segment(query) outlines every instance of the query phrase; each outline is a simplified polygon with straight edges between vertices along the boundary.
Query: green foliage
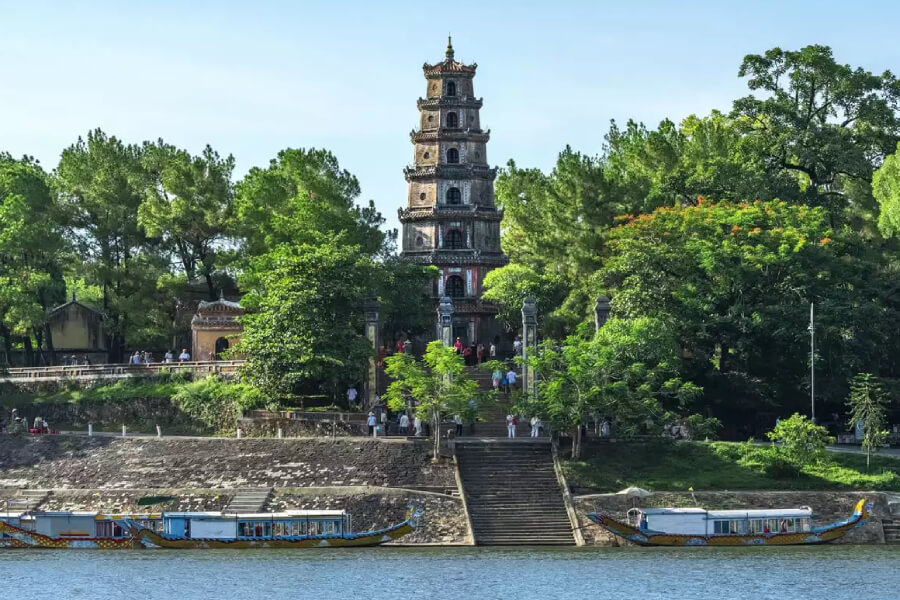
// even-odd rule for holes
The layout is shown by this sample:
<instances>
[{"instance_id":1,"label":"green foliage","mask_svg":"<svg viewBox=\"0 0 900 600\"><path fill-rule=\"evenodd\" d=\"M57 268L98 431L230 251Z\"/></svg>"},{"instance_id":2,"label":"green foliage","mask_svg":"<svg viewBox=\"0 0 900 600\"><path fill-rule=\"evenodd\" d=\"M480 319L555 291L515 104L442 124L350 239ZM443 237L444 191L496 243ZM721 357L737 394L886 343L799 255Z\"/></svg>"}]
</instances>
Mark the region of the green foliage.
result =
<instances>
[{"instance_id":1,"label":"green foliage","mask_svg":"<svg viewBox=\"0 0 900 600\"><path fill-rule=\"evenodd\" d=\"M873 194L879 205L880 209L878 221L878 227L884 236L900 236L900 142L894 153L886 157L882 165L873 175Z\"/></svg>"},{"instance_id":2,"label":"green foliage","mask_svg":"<svg viewBox=\"0 0 900 600\"><path fill-rule=\"evenodd\" d=\"M243 239L245 254L252 257L264 254L283 244L318 244L321 239L341 234L346 244L358 246L364 254L374 256L388 250L394 236L380 231L379 227L384 221L371 202L364 206L357 206L356 201L361 191L357 178L340 167L336 158L326 150L287 149L280 152L266 169L254 167L237 186L235 199L236 231Z\"/></svg>"},{"instance_id":3,"label":"green foliage","mask_svg":"<svg viewBox=\"0 0 900 600\"><path fill-rule=\"evenodd\" d=\"M569 485L594 489L601 492L614 492L629 486L635 486L659 492L670 491L685 491L691 488L698 491L735 490L850 490L868 489L900 491L900 460L890 457L874 457L871 473L866 472L864 455L835 452L828 461L807 465L799 469L770 446L748 443L710 442L659 442L622 442L587 451L581 460L564 462L563 466Z\"/></svg>"},{"instance_id":4,"label":"green foliage","mask_svg":"<svg viewBox=\"0 0 900 600\"><path fill-rule=\"evenodd\" d=\"M747 78L750 89L761 93L761 97L750 95L735 101L732 116L741 127L748 141L772 170L794 174L803 192L802 202L815 206L825 206L834 217L841 217L846 209L856 210L872 205L870 186L873 171L885 156L894 150L900 138L900 119L897 112L900 107L900 84L889 71L879 75L835 62L830 47L811 44L795 52L774 48L761 55L746 55L738 74ZM851 182L863 182L863 187L854 187Z\"/></svg>"},{"instance_id":5,"label":"green foliage","mask_svg":"<svg viewBox=\"0 0 900 600\"><path fill-rule=\"evenodd\" d=\"M872 453L887 442L889 433L886 429L888 400L880 381L869 373L860 373L855 376L851 382L850 394L847 402L850 413L850 422L853 427L860 423L862 430L862 448L866 451L867 461L867 470Z\"/></svg>"},{"instance_id":6,"label":"green foliage","mask_svg":"<svg viewBox=\"0 0 900 600\"><path fill-rule=\"evenodd\" d=\"M678 377L679 360L678 349L670 326L659 320L641 318L632 320L610 319L592 340L570 335L560 347L551 341L546 341L528 361L538 376L539 391L537 399L531 399L532 410L558 431L576 430L576 441L572 454L578 454L577 429L589 417L599 415L614 419L617 433L626 436L643 431L658 432L675 417L670 411L681 411L690 406L700 393L700 389Z\"/></svg>"},{"instance_id":7,"label":"green foliage","mask_svg":"<svg viewBox=\"0 0 900 600\"><path fill-rule=\"evenodd\" d=\"M808 355L801 350L808 340L809 300L816 302L818 352L817 395L831 408L844 403L846 381L860 365L880 364L888 360L884 350L897 342L879 323L900 308L882 287L888 272L880 263L882 255L847 228L834 231L826 210L774 201L743 204L722 203L658 209L652 213L628 219L609 233L609 258L596 276L596 289L612 291L613 314L624 318L653 317L673 324L676 343L686 358L684 376L705 389L708 397L704 408L729 421L753 419L755 412L777 406L784 410L798 410L808 392ZM713 402L716 397L732 399L727 403Z\"/></svg>"},{"instance_id":8,"label":"green foliage","mask_svg":"<svg viewBox=\"0 0 900 600\"><path fill-rule=\"evenodd\" d=\"M716 440L722 427L722 423L719 419L712 417L707 417L697 414L692 414L685 419L685 424L692 440Z\"/></svg>"},{"instance_id":9,"label":"green foliage","mask_svg":"<svg viewBox=\"0 0 900 600\"><path fill-rule=\"evenodd\" d=\"M14 159L0 152L0 334L8 353L15 339L27 338L26 349L31 349L30 342L33 335L36 341L43 340L47 332L45 328L47 309L61 303L65 295L63 269L68 257L69 245L63 236L60 207L51 193L46 174L32 158ZM36 363L34 356L27 356L26 363ZM52 348L52 340L48 340L48 346Z\"/></svg>"},{"instance_id":10,"label":"green foliage","mask_svg":"<svg viewBox=\"0 0 900 600\"><path fill-rule=\"evenodd\" d=\"M795 467L798 471L806 466L823 462L826 458L826 445L834 441L824 427L815 424L805 416L796 413L789 418L781 420L772 431L767 433L767 437L778 444L775 448L776 454Z\"/></svg>"},{"instance_id":11,"label":"green foliage","mask_svg":"<svg viewBox=\"0 0 900 600\"><path fill-rule=\"evenodd\" d=\"M233 156L222 158L210 146L206 146L201 156L195 157L160 140L157 144L144 143L142 163L149 177L146 195L138 210L138 221L149 236L160 239L168 251L179 260L188 282L198 277L203 278L210 300L217 298L213 277L214 270L222 265L221 250L232 228L233 188L231 177L234 166Z\"/></svg>"},{"instance_id":12,"label":"green foliage","mask_svg":"<svg viewBox=\"0 0 900 600\"><path fill-rule=\"evenodd\" d=\"M282 246L253 260L244 278L250 291L241 301L251 312L243 318L243 338L236 351L247 355L244 376L271 397L282 398L298 393L305 387L318 386L337 401L347 386L361 380L372 350L363 332L363 302L377 274L376 265L355 246L348 245L343 237L333 238L294 247Z\"/></svg>"},{"instance_id":13,"label":"green foliage","mask_svg":"<svg viewBox=\"0 0 900 600\"><path fill-rule=\"evenodd\" d=\"M245 411L265 406L266 398L258 389L246 384L229 382L214 376L209 377L181 386L172 396L172 400L180 410L190 417L206 425L214 431L222 433L232 433L235 429L237 420Z\"/></svg>"},{"instance_id":14,"label":"green foliage","mask_svg":"<svg viewBox=\"0 0 900 600\"><path fill-rule=\"evenodd\" d=\"M422 360L418 361L410 354L399 354L386 358L386 373L392 380L384 397L391 409L397 411L406 411L410 401L414 402L417 415L422 419L431 421L434 444L434 459L439 457L440 424L443 417L450 415L470 416L472 404L478 395L478 384L466 375L463 359L452 347L444 346L441 341L432 341L428 345Z\"/></svg>"}]
</instances>

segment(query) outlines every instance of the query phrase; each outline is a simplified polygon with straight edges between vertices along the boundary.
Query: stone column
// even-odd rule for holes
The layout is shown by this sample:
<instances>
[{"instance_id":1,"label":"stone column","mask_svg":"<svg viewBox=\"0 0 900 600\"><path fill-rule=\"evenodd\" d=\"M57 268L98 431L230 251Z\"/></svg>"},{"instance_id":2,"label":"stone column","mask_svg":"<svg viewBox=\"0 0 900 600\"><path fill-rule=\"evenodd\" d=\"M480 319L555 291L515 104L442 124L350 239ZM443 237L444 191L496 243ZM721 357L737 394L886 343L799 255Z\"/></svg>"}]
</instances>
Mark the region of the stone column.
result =
<instances>
[{"instance_id":1,"label":"stone column","mask_svg":"<svg viewBox=\"0 0 900 600\"><path fill-rule=\"evenodd\" d=\"M440 299L438 310L438 316L439 338L445 346L450 347L453 345L452 319L454 311L452 299L448 296L445 296Z\"/></svg>"},{"instance_id":2,"label":"stone column","mask_svg":"<svg viewBox=\"0 0 900 600\"><path fill-rule=\"evenodd\" d=\"M608 320L610 312L610 302L608 296L599 296L596 301L594 309L595 315L595 331L599 331Z\"/></svg>"},{"instance_id":3,"label":"stone column","mask_svg":"<svg viewBox=\"0 0 900 600\"><path fill-rule=\"evenodd\" d=\"M369 408L373 407L375 403L375 397L377 393L377 367L376 362L378 354L379 324L379 309L380 305L377 298L369 298L364 302L365 324L365 330L366 336L372 346L372 353L369 359L369 363L367 371L367 379L365 384L366 404Z\"/></svg>"},{"instance_id":4,"label":"stone column","mask_svg":"<svg viewBox=\"0 0 900 600\"><path fill-rule=\"evenodd\" d=\"M537 342L537 310L536 303L533 297L527 297L524 302L522 307L523 329L523 335L522 356L524 365L522 371L522 388L525 393L536 398L538 391L537 379L533 368L528 363L529 356L536 354Z\"/></svg>"}]
</instances>

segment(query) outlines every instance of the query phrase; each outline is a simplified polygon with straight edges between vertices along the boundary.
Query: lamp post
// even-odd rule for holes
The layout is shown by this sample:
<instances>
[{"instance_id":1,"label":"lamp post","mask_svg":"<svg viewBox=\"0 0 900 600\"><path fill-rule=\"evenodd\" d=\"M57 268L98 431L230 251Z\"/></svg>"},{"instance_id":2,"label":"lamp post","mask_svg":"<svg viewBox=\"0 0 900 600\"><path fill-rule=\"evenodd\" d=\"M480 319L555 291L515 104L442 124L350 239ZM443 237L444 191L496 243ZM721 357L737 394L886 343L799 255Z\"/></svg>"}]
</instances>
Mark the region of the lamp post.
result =
<instances>
[{"instance_id":1,"label":"lamp post","mask_svg":"<svg viewBox=\"0 0 900 600\"><path fill-rule=\"evenodd\" d=\"M535 300L531 297L527 297L524 301L521 311L523 320L523 327L524 339L522 349L523 370L522 373L522 388L524 392L533 398L537 396L538 387L533 366L529 365L529 358L532 352L535 352L537 348L537 309Z\"/></svg>"},{"instance_id":2,"label":"lamp post","mask_svg":"<svg viewBox=\"0 0 900 600\"><path fill-rule=\"evenodd\" d=\"M595 313L595 330L599 331L608 320L610 312L610 301L608 297L604 295L600 295L596 300L594 309Z\"/></svg>"},{"instance_id":3,"label":"lamp post","mask_svg":"<svg viewBox=\"0 0 900 600\"><path fill-rule=\"evenodd\" d=\"M372 353L369 358L365 393L367 406L371 409L375 404L375 397L377 393L377 380L376 357L378 354L379 302L376 297L370 297L365 300L363 305L365 317L365 329L366 335L372 347Z\"/></svg>"},{"instance_id":4,"label":"lamp post","mask_svg":"<svg viewBox=\"0 0 900 600\"><path fill-rule=\"evenodd\" d=\"M811 392L810 400L811 404L811 421L815 424L815 371L814 367L815 355L815 344L814 321L814 303L810 302L810 320L808 329L810 334L810 346L811 350L810 355L810 370Z\"/></svg>"}]
</instances>

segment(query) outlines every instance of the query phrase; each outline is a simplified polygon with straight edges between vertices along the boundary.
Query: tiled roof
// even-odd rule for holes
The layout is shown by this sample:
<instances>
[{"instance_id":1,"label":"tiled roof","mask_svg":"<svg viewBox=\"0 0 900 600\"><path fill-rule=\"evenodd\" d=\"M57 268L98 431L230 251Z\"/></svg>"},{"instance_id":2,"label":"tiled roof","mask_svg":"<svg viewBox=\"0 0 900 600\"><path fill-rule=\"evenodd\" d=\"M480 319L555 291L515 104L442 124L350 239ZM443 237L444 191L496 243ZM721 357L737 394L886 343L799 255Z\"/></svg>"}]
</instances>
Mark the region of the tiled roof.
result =
<instances>
[{"instance_id":1,"label":"tiled roof","mask_svg":"<svg viewBox=\"0 0 900 600\"><path fill-rule=\"evenodd\" d=\"M451 58L447 59L434 65L424 64L423 69L426 76L449 74L462 75L469 75L474 76L477 66L477 62L470 65L466 65Z\"/></svg>"}]
</instances>

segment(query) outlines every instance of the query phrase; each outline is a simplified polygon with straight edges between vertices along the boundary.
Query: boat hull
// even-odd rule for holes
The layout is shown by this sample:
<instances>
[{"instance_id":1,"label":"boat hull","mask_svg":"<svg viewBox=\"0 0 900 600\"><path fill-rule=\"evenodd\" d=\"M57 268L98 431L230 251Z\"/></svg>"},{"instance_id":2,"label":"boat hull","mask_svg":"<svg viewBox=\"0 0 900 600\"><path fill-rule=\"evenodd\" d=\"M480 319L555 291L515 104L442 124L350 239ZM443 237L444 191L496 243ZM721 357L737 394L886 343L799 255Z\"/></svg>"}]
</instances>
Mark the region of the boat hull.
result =
<instances>
[{"instance_id":1,"label":"boat hull","mask_svg":"<svg viewBox=\"0 0 900 600\"><path fill-rule=\"evenodd\" d=\"M134 549L136 546L134 538L100 538L84 537L74 538L52 537L42 534L22 529L4 522L0 521L0 532L8 536L0 540L0 544L5 547L22 548L75 549L124 550Z\"/></svg>"},{"instance_id":2,"label":"boat hull","mask_svg":"<svg viewBox=\"0 0 900 600\"><path fill-rule=\"evenodd\" d=\"M870 504L864 499L859 501L851 518L805 532L746 534L695 535L685 534L676 534L642 529L622 522L602 513L588 513L588 519L619 537L641 546L769 546L792 545L810 545L828 543L841 538L853 529L861 526L869 516Z\"/></svg>"}]
</instances>

